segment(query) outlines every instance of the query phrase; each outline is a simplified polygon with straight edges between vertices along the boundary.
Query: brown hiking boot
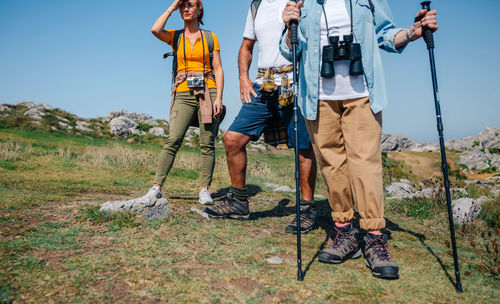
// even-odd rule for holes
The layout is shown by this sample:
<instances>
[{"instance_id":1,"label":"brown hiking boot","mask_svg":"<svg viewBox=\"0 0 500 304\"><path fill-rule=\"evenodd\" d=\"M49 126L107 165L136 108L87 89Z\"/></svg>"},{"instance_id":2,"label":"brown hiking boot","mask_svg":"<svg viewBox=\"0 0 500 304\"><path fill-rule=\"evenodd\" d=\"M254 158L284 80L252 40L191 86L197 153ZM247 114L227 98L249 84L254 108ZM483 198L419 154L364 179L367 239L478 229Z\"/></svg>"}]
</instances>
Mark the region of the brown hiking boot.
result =
<instances>
[{"instance_id":1,"label":"brown hiking boot","mask_svg":"<svg viewBox=\"0 0 500 304\"><path fill-rule=\"evenodd\" d=\"M387 236L383 234L381 236L367 233L364 239L364 253L366 260L366 264L372 271L372 273L375 277L385 279L399 279L398 270L398 266L392 258L389 253L387 245Z\"/></svg>"},{"instance_id":2,"label":"brown hiking boot","mask_svg":"<svg viewBox=\"0 0 500 304\"><path fill-rule=\"evenodd\" d=\"M360 231L356 228L354 228L350 225L341 228L335 227L337 234L330 247L326 249L319 252L318 259L321 262L333 264L339 264L351 258L355 259L361 257L361 250L359 244Z\"/></svg>"}]
</instances>

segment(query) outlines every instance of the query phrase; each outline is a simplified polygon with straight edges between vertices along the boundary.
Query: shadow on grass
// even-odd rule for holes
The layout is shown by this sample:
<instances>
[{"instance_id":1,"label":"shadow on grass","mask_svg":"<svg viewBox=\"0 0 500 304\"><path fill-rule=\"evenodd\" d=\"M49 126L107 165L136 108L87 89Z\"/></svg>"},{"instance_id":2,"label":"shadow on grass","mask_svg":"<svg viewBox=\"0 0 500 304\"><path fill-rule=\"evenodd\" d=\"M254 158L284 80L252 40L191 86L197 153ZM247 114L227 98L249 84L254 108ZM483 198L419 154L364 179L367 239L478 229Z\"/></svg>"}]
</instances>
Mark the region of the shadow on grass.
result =
<instances>
[{"instance_id":1,"label":"shadow on grass","mask_svg":"<svg viewBox=\"0 0 500 304\"><path fill-rule=\"evenodd\" d=\"M417 233L403 228L386 218L386 226L388 230L403 232L407 233L415 237L420 241L421 245L427 249L434 257L443 270L443 271L450 282L454 287L456 290L456 284L443 263L441 259L432 249L426 242L426 238L424 234ZM390 231L383 231L383 232L388 234L390 237Z\"/></svg>"}]
</instances>

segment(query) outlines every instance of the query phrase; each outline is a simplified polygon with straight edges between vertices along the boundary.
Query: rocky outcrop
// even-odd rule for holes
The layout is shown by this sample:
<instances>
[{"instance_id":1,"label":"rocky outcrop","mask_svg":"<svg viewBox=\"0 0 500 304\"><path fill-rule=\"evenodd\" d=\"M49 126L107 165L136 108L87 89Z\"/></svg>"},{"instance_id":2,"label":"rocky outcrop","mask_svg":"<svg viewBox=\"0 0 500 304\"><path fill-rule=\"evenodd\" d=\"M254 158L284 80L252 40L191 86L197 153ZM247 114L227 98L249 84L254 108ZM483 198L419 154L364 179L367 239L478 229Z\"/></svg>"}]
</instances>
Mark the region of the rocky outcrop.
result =
<instances>
[{"instance_id":1,"label":"rocky outcrop","mask_svg":"<svg viewBox=\"0 0 500 304\"><path fill-rule=\"evenodd\" d=\"M468 137L460 140L456 140L451 143L449 147L458 151L462 151L459 158L459 163L466 165L469 169L478 170L483 170L490 169L493 171L500 169L500 129L492 127L486 127L477 137Z\"/></svg>"},{"instance_id":2,"label":"rocky outcrop","mask_svg":"<svg viewBox=\"0 0 500 304\"><path fill-rule=\"evenodd\" d=\"M0 104L0 112L9 112L13 110L11 108L10 105L4 104Z\"/></svg>"},{"instance_id":3,"label":"rocky outcrop","mask_svg":"<svg viewBox=\"0 0 500 304\"><path fill-rule=\"evenodd\" d=\"M100 211L107 212L131 212L138 216L144 217L146 219L160 219L165 217L169 215L170 211L168 201L166 198L144 197L139 198L126 201L120 201L106 202L101 206Z\"/></svg>"},{"instance_id":4,"label":"rocky outcrop","mask_svg":"<svg viewBox=\"0 0 500 304\"><path fill-rule=\"evenodd\" d=\"M385 187L389 199L395 199L418 198L430 198L435 197L441 195L443 188L433 188L425 187L421 183L419 187L422 190L418 190L407 180L400 180L399 182L395 182L390 184ZM467 196L468 194L466 190L462 188L453 188L451 190L452 194L458 194L463 196Z\"/></svg>"},{"instance_id":5,"label":"rocky outcrop","mask_svg":"<svg viewBox=\"0 0 500 304\"><path fill-rule=\"evenodd\" d=\"M105 122L111 121L113 118L120 117L125 117L135 122L135 123L139 123L153 126L157 126L159 125L157 121L151 116L147 114L141 113L128 112L127 110L123 110L121 111L108 113L106 117L105 118Z\"/></svg>"},{"instance_id":6,"label":"rocky outcrop","mask_svg":"<svg viewBox=\"0 0 500 304\"><path fill-rule=\"evenodd\" d=\"M382 151L411 151L415 152L434 151L439 149L438 143L419 143L411 140L406 136L402 134L398 135L387 134L383 134L381 140Z\"/></svg>"},{"instance_id":7,"label":"rocky outcrop","mask_svg":"<svg viewBox=\"0 0 500 304\"><path fill-rule=\"evenodd\" d=\"M112 119L109 124L111 134L120 136L125 137L127 137L132 134L137 134L139 133L138 124L126 117L118 117Z\"/></svg>"},{"instance_id":8,"label":"rocky outcrop","mask_svg":"<svg viewBox=\"0 0 500 304\"><path fill-rule=\"evenodd\" d=\"M23 102L19 102L15 105L20 106L24 106L29 108L27 109L36 109L40 111L44 111L45 110L50 111L55 109L51 106L47 104L34 102L28 101L21 101Z\"/></svg>"}]
</instances>

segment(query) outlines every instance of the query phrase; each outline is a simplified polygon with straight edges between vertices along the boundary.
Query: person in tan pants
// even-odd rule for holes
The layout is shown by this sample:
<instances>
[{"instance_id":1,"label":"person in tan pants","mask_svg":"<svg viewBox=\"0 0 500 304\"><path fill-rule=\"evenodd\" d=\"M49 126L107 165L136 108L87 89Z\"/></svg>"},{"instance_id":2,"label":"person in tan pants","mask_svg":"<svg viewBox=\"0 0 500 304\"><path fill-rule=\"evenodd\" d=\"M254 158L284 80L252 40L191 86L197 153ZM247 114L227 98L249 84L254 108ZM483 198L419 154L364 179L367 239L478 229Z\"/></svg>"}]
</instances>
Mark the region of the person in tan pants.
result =
<instances>
[{"instance_id":1,"label":"person in tan pants","mask_svg":"<svg viewBox=\"0 0 500 304\"><path fill-rule=\"evenodd\" d=\"M318 261L337 265L351 258L359 258L364 253L366 264L376 278L399 279L399 268L389 253L386 235L381 232L385 225L381 150L382 110L387 104L387 92L379 49L399 53L412 41L419 39L422 35L422 28L426 26L433 31L437 30L436 11L419 10L413 25L408 28L398 28L394 25L389 7L386 0L319 0L315 1L289 1L282 14L283 21L288 25L291 20L299 20L297 54L299 58L299 105L304 116L313 147L328 189L332 218L335 224L336 235L329 247L319 252ZM282 36L280 48L285 58L292 58L290 33L287 29ZM352 227L355 206L360 215L360 228L365 232L363 237L359 228Z\"/></svg>"}]
</instances>

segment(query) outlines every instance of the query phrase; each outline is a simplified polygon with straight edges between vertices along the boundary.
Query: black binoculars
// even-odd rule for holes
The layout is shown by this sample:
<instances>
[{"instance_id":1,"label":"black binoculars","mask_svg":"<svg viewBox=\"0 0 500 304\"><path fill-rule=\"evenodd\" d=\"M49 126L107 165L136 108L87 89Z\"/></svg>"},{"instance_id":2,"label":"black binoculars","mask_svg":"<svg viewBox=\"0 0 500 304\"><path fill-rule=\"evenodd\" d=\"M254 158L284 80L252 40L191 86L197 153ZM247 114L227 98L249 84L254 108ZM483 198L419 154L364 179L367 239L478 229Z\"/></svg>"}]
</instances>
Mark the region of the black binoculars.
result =
<instances>
[{"instance_id":1,"label":"black binoculars","mask_svg":"<svg viewBox=\"0 0 500 304\"><path fill-rule=\"evenodd\" d=\"M343 41L340 41L340 36L329 36L328 38L329 44L324 46L322 56L321 77L326 78L331 78L335 75L334 66L334 61L345 60L351 60L350 65L349 74L352 76L363 75L362 57L360 44L356 43L353 43L353 35L343 35Z\"/></svg>"}]
</instances>

